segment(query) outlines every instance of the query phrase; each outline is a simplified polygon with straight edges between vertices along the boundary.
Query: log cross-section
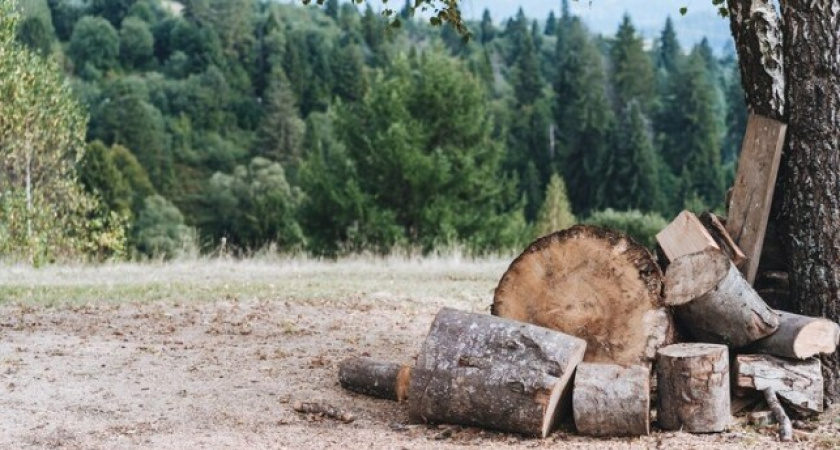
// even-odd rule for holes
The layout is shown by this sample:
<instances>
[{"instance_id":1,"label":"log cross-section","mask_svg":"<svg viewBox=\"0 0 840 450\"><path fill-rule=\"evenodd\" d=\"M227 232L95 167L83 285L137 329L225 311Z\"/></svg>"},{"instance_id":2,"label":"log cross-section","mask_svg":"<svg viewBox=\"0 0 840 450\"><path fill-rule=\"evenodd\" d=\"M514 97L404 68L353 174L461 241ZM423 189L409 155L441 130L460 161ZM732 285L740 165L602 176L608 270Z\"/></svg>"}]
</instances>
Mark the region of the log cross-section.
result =
<instances>
[{"instance_id":1,"label":"log cross-section","mask_svg":"<svg viewBox=\"0 0 840 450\"><path fill-rule=\"evenodd\" d=\"M544 437L550 432L558 418L567 412L564 408L568 400L570 380L575 368L583 358L586 341L541 327L482 314L474 314L443 308L436 317L412 371L409 392L409 414L412 420L427 423L448 423L482 427Z\"/></svg>"}]
</instances>

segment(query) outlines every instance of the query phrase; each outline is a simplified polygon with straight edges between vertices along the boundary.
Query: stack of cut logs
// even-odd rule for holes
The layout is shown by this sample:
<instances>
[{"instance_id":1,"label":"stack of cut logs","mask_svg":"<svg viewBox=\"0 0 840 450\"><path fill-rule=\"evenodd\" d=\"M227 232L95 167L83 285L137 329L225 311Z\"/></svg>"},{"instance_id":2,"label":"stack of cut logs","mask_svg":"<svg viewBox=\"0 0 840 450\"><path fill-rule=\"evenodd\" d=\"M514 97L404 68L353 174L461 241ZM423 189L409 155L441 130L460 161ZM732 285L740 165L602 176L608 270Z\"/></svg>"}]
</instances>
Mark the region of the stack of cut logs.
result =
<instances>
[{"instance_id":1,"label":"stack of cut logs","mask_svg":"<svg viewBox=\"0 0 840 450\"><path fill-rule=\"evenodd\" d=\"M727 221L709 212L698 217L686 210L657 235L659 258L622 233L582 224L538 239L513 261L496 288L491 315L468 313L445 308L439 312L413 366L384 363L361 357L342 362L339 377L343 387L366 395L408 402L409 417L419 423L453 423L545 437L563 417L571 416L578 433L595 436L632 436L650 433L652 396L655 400L656 423L662 429L704 433L725 431L730 425L734 413L764 400L779 424L781 440L790 440L793 432L787 410L799 416L823 412L823 380L819 355L834 353L840 340L840 326L831 321L771 309L753 288L766 230L785 125L754 115L749 122Z\"/></svg>"}]
</instances>

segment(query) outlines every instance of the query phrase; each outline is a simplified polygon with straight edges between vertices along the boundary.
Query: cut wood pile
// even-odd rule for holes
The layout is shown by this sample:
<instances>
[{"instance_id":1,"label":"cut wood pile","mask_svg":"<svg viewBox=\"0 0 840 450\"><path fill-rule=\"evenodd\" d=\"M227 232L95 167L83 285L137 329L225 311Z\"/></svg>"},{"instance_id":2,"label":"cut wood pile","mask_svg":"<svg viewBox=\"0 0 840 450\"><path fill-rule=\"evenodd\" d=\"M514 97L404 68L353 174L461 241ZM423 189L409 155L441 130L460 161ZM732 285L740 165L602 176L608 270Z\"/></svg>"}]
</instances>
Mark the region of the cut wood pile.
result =
<instances>
[{"instance_id":1,"label":"cut wood pile","mask_svg":"<svg viewBox=\"0 0 840 450\"><path fill-rule=\"evenodd\" d=\"M762 276L760 264L785 128L783 124L761 117L751 116L727 217L684 211L657 235L659 258L625 234L582 224L538 239L510 264L496 288L490 315L463 312L445 308L438 312L414 365L391 364L359 357L342 362L338 378L344 388L366 395L406 402L410 420L420 423L447 423L481 427L544 437L560 422L569 419L580 434L595 436L636 436L649 434L652 422L662 429L702 433L724 432L732 423L733 415L752 405L751 417L775 418L782 440L792 440L791 414L796 418L823 412L823 378L819 355L835 353L840 339L840 326L828 320L772 309L753 285Z\"/></svg>"}]
</instances>

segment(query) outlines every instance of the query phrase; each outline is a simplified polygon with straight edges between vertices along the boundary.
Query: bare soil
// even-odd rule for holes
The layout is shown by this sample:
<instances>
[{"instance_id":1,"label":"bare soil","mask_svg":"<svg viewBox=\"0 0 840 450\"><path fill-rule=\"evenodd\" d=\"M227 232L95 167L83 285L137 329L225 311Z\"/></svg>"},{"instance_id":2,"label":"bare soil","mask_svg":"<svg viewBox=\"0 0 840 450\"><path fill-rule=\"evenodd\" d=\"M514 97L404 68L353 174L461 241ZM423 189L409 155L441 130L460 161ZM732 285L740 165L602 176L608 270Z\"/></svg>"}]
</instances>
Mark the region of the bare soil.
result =
<instances>
[{"instance_id":1,"label":"bare soil","mask_svg":"<svg viewBox=\"0 0 840 450\"><path fill-rule=\"evenodd\" d=\"M559 430L544 440L457 426L423 426L409 423L405 405L366 398L341 390L337 380L337 364L347 357L364 355L390 361L411 362L437 310L444 305L477 312L488 312L494 286L508 264L505 260L477 261L444 258L432 260L353 260L334 263L311 261L198 261L181 263L35 269L0 266L0 449L260 449L383 448L387 449L534 448L808 448L840 446L840 415L836 409L807 424L812 429L798 434L799 443L778 445L772 428L758 429L738 423L727 433L701 436L658 432L644 438L600 440L575 436L570 430ZM294 412L290 406L296 401L324 402L356 415L351 424Z\"/></svg>"}]
</instances>

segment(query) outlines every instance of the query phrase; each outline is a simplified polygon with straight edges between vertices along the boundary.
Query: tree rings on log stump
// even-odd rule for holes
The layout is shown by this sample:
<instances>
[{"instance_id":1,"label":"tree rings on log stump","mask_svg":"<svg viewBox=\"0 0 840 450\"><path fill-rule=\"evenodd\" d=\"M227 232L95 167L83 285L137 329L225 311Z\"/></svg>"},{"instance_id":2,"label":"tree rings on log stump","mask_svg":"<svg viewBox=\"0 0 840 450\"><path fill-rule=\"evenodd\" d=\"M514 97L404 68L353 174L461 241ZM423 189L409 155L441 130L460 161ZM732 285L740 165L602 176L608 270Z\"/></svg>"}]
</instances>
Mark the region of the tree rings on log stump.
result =
<instances>
[{"instance_id":1,"label":"tree rings on log stump","mask_svg":"<svg viewBox=\"0 0 840 450\"><path fill-rule=\"evenodd\" d=\"M427 423L448 423L482 427L544 437L551 431L557 418L563 415L569 392L568 386L575 368L584 356L586 342L581 339L532 325L481 314L472 314L445 308L438 312L412 371L409 392L409 414L412 420Z\"/></svg>"},{"instance_id":2,"label":"tree rings on log stump","mask_svg":"<svg viewBox=\"0 0 840 450\"><path fill-rule=\"evenodd\" d=\"M728 351L726 346L714 344L675 344L660 349L658 353L657 368L658 404L657 419L661 428L669 430L683 430L696 433L723 432L731 423L730 387Z\"/></svg>"},{"instance_id":3,"label":"tree rings on log stump","mask_svg":"<svg viewBox=\"0 0 840 450\"><path fill-rule=\"evenodd\" d=\"M541 238L530 245L510 266L501 279L495 291L492 313L498 316L535 324L585 339L588 345L585 361L630 365L651 363L658 348L671 342L673 330L670 314L661 304L662 273L649 251L624 234L591 226L579 225Z\"/></svg>"},{"instance_id":4,"label":"tree rings on log stump","mask_svg":"<svg viewBox=\"0 0 840 450\"><path fill-rule=\"evenodd\" d=\"M611 364L582 363L576 370L573 393L573 407L575 426L580 434L603 437L624 436L637 436L649 434L650 412L650 369L645 366L631 366L627 367Z\"/></svg>"}]
</instances>

